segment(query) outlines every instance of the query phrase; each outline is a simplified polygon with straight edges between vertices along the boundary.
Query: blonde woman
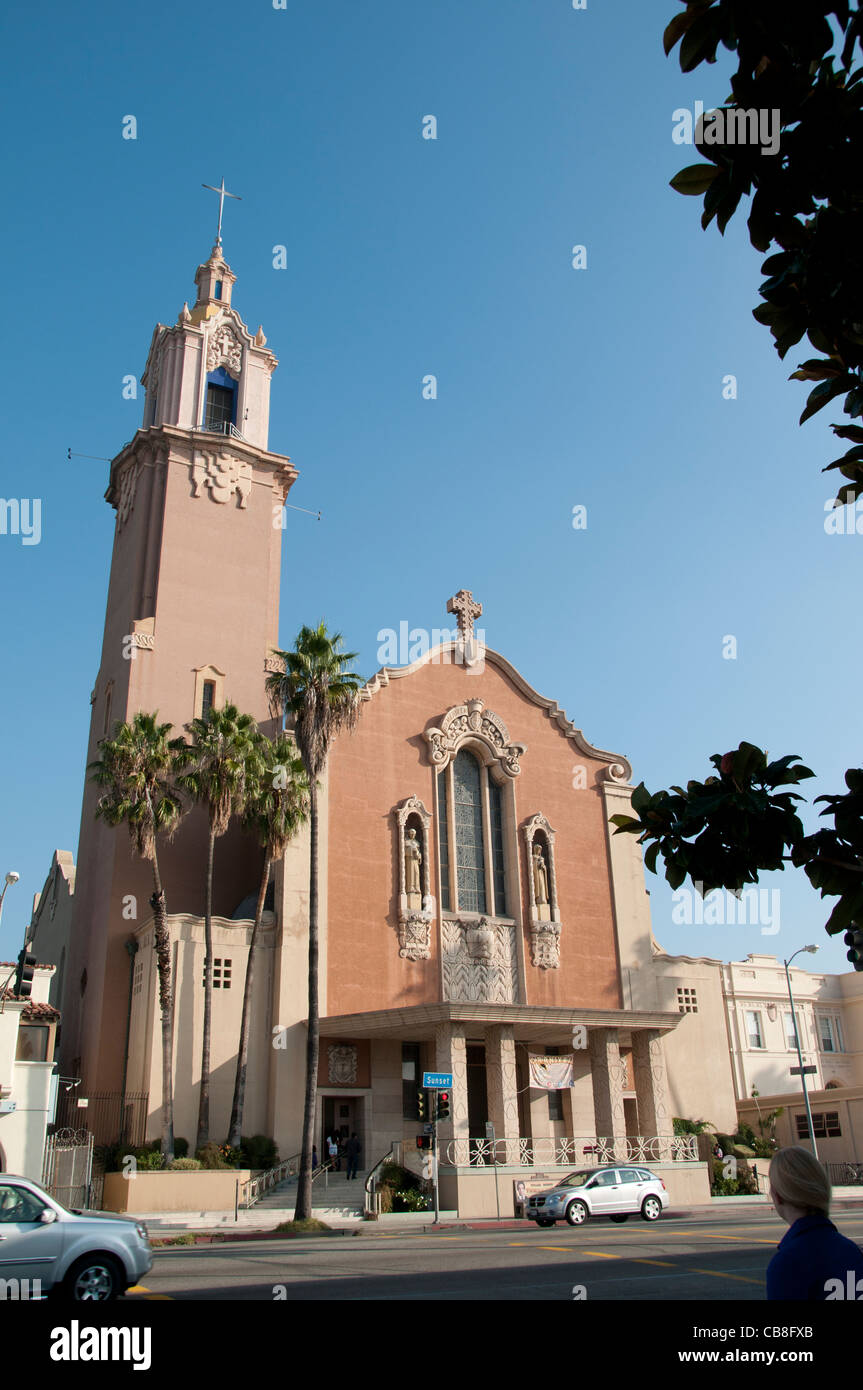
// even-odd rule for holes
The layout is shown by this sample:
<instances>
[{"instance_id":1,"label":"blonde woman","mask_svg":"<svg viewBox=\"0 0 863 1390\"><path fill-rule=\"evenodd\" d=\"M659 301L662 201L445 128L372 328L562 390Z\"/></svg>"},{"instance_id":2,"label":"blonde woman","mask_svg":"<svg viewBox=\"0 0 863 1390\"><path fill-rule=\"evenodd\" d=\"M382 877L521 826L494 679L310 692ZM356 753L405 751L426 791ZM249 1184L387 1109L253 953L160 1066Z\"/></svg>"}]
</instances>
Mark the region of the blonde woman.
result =
<instances>
[{"instance_id":1,"label":"blonde woman","mask_svg":"<svg viewBox=\"0 0 863 1390\"><path fill-rule=\"evenodd\" d=\"M778 1215L789 1227L767 1269L767 1300L818 1301L841 1298L863 1299L863 1254L856 1244L839 1233L829 1218L831 1187L826 1170L808 1150L795 1146L779 1150L771 1161L769 1173L771 1198Z\"/></svg>"}]
</instances>

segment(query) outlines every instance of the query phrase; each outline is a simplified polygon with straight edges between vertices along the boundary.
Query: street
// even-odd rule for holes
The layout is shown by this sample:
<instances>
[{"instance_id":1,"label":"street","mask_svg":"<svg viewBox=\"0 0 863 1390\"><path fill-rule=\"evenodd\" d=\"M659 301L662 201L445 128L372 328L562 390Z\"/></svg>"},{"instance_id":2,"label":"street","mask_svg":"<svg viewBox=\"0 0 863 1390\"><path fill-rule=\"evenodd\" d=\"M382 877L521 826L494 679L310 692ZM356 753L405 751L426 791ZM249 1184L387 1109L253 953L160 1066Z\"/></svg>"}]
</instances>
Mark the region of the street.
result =
<instances>
[{"instance_id":1,"label":"street","mask_svg":"<svg viewBox=\"0 0 863 1390\"><path fill-rule=\"evenodd\" d=\"M764 1301L765 1270L786 1228L773 1213L729 1213L668 1217L650 1225L635 1216L620 1226L601 1219L576 1229L560 1224L546 1231L525 1222L523 1230L418 1232L239 1242L155 1251L154 1267L126 1300L229 1300L282 1301L449 1300ZM852 1240L863 1241L863 1211L838 1214L837 1227Z\"/></svg>"}]
</instances>

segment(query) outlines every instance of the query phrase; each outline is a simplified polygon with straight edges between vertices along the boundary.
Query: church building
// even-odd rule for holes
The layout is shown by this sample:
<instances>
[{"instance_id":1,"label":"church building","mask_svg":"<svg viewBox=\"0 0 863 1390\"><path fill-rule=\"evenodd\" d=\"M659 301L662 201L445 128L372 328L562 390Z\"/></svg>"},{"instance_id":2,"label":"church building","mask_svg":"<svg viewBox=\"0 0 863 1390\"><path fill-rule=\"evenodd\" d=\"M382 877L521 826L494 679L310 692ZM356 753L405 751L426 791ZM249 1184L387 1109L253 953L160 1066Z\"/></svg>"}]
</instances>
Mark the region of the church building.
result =
<instances>
[{"instance_id":1,"label":"church building","mask_svg":"<svg viewBox=\"0 0 863 1390\"><path fill-rule=\"evenodd\" d=\"M406 1165L420 1168L422 1072L452 1073L451 1116L440 1126L441 1200L462 1213L485 1211L491 1198L477 1179L492 1156L514 1175L581 1162L587 1154L637 1158L709 1182L691 1147L673 1139L672 1115L703 1115L734 1128L735 1105L720 996L715 1017L686 1008L685 982L657 968L640 849L632 835L613 835L610 816L630 810L631 768L625 756L593 747L558 706L476 633L482 605L454 582L445 637L407 666L383 669L362 689L358 725L335 738L321 792L321 1044L317 1146L333 1130L360 1135L367 1169L395 1145ZM94 688L88 762L117 722L154 710L177 734L210 707L232 702L275 733L264 684L277 665L282 506L298 474L287 455L270 451L267 414L275 360L261 328L252 334L231 302L235 281L219 240L196 274L196 301L154 332L142 382L147 387L142 426L112 461L106 499L117 515L101 661ZM161 1042L149 866L134 858L127 833L95 819L96 788L88 781L84 795L71 931L63 944L62 1071L81 1080L93 1123L102 1104L156 1138L160 1132ZM300 1148L305 1074L308 948L309 832L305 827L276 866L258 940L244 1133L272 1135L285 1158ZM203 1006L206 815L193 810L159 851L171 931L175 985L175 1132L193 1142L197 1115ZM221 1142L228 1129L244 980L262 851L233 825L216 851L211 1132ZM552 1090L541 1083L561 1065L571 1084ZM310 615L288 612L286 631L297 631Z\"/></svg>"}]
</instances>

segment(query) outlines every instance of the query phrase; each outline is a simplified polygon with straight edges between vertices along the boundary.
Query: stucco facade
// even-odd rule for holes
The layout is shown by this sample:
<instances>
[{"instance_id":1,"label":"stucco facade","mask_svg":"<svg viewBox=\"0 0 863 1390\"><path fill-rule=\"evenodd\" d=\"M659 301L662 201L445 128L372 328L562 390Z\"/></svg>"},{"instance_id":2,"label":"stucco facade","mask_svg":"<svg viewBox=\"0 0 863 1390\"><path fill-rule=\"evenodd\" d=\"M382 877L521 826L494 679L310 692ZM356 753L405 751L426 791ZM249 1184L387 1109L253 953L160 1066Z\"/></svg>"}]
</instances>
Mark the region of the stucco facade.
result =
<instances>
[{"instance_id":1,"label":"stucco facade","mask_svg":"<svg viewBox=\"0 0 863 1390\"><path fill-rule=\"evenodd\" d=\"M471 1202L478 1168L495 1159L510 1170L628 1156L675 1163L686 1156L671 1134L675 1113L733 1128L737 1096L729 1049L729 987L720 962L665 956L653 940L640 848L631 836L613 834L610 817L630 808L632 770L625 757L593 746L558 706L473 632L482 606L463 588L447 599L455 628L404 667L383 669L362 691L357 727L336 737L320 788L320 1059L316 1137L320 1154L327 1132L359 1132L366 1167L395 1147L407 1164L420 1167L418 1094L424 1069L452 1073L451 1116L440 1126L442 1174L460 1203ZM156 325L142 381L147 388L142 427L112 462L106 498L117 514L101 663L93 691L88 763L118 721L153 709L179 734L205 707L233 702L274 732L264 682L277 667L282 506L297 474L288 457L268 450L269 388L276 361L260 328L253 336L231 304L235 278L217 245L196 272L197 300L170 326ZM62 961L63 1070L91 1094L146 1096L148 1134L160 1133L161 1041L149 869L133 857L127 836L95 819L96 789L86 784L77 871L59 854L36 908L35 929ZM271 1134L286 1157L300 1148L306 1051L310 835L304 827L272 870L272 903L258 936L244 1132ZM193 1140L197 1116L203 1005L205 817L192 812L159 854L173 943L175 1133ZM211 1134L221 1140L227 1131L261 849L234 824L216 848ZM550 1093L537 1085L536 1059L572 1058L572 1085Z\"/></svg>"},{"instance_id":2,"label":"stucco facade","mask_svg":"<svg viewBox=\"0 0 863 1390\"><path fill-rule=\"evenodd\" d=\"M57 1079L54 1073L55 1038L59 1014L48 1001L55 970L51 965L40 965L35 968L29 1000L14 998L11 983L3 988L14 966L8 962L0 962L0 1169L40 1181L42 1177L46 1131L54 1112Z\"/></svg>"}]
</instances>

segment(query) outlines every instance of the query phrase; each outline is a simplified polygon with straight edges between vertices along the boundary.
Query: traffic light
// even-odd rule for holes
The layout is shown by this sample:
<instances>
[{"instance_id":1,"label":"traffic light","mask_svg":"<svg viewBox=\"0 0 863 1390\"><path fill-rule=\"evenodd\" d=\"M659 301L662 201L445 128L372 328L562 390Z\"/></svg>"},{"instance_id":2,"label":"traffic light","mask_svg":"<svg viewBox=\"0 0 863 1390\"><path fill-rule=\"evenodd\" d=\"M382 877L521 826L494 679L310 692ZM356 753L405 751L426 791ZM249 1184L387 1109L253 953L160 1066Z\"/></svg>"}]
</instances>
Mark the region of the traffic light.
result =
<instances>
[{"instance_id":1,"label":"traffic light","mask_svg":"<svg viewBox=\"0 0 863 1390\"><path fill-rule=\"evenodd\" d=\"M449 1118L450 1114L450 1093L447 1091L439 1091L437 1097L437 1101L436 1120L441 1121Z\"/></svg>"},{"instance_id":2,"label":"traffic light","mask_svg":"<svg viewBox=\"0 0 863 1390\"><path fill-rule=\"evenodd\" d=\"M432 1145L432 1135L416 1135L416 1141L417 1149L422 1150L431 1149Z\"/></svg>"},{"instance_id":3,"label":"traffic light","mask_svg":"<svg viewBox=\"0 0 863 1390\"><path fill-rule=\"evenodd\" d=\"M20 998L30 998L36 957L28 953L25 948L19 955L15 981L14 994Z\"/></svg>"},{"instance_id":4,"label":"traffic light","mask_svg":"<svg viewBox=\"0 0 863 1390\"><path fill-rule=\"evenodd\" d=\"M850 948L847 952L847 959L853 964L855 971L863 971L863 929L855 925L844 936L844 942Z\"/></svg>"},{"instance_id":5,"label":"traffic light","mask_svg":"<svg viewBox=\"0 0 863 1390\"><path fill-rule=\"evenodd\" d=\"M417 1093L417 1115L420 1120L426 1120L427 1111L426 1094L424 1090L420 1089Z\"/></svg>"}]
</instances>

